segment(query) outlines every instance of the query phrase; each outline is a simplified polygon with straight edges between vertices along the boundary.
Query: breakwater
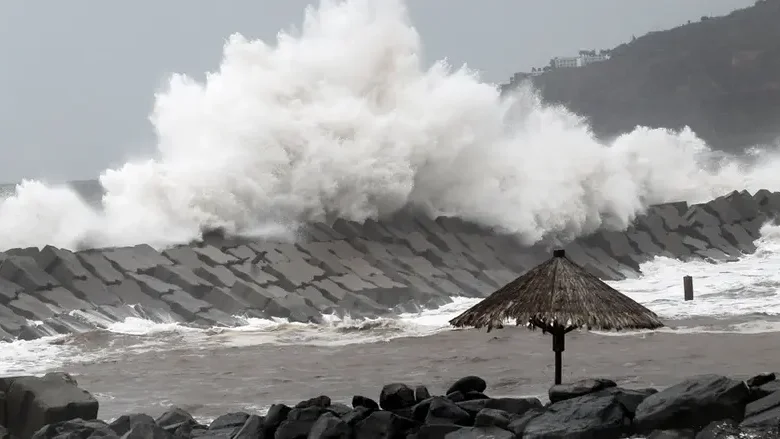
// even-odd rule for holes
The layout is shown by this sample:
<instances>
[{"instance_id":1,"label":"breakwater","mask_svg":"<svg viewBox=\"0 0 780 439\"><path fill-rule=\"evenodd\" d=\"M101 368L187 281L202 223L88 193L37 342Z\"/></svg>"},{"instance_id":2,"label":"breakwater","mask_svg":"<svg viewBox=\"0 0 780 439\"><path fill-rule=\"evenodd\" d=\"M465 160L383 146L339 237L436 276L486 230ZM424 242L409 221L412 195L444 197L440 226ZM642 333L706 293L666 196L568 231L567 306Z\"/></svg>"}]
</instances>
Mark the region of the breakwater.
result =
<instances>
[{"instance_id":1,"label":"breakwater","mask_svg":"<svg viewBox=\"0 0 780 439\"><path fill-rule=\"evenodd\" d=\"M448 304L453 296L484 297L551 255L552 243L526 247L510 237L452 217L429 218L404 212L386 220L358 223L338 219L333 224L316 223L302 229L296 242L274 242L209 233L199 242L158 251L147 245L72 252L54 247L13 249L0 253L0 339L8 340L89 331L129 317L140 317L155 321L174 321L201 327L242 325L242 317L281 318L302 322L320 322L327 313L364 318ZM639 275L640 264L656 256L724 262L754 251L761 227L780 212L780 193L761 190L754 194L737 191L703 204L674 203L652 206L625 231L600 231L564 244L568 257L604 280L613 280Z\"/></svg>"}]
</instances>

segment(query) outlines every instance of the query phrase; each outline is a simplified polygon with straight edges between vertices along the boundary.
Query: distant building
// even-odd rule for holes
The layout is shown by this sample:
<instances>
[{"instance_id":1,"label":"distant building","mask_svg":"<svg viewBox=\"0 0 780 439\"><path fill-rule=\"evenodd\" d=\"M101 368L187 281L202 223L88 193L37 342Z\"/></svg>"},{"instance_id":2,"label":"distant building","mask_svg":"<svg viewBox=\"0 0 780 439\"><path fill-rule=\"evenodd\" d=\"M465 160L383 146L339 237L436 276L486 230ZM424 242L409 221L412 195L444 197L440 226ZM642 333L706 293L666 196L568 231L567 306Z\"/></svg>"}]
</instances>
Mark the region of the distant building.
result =
<instances>
[{"instance_id":1,"label":"distant building","mask_svg":"<svg viewBox=\"0 0 780 439\"><path fill-rule=\"evenodd\" d=\"M573 57L556 57L551 60L551 64L553 68L572 68L583 67L590 64L603 61L610 59L609 54L601 53L595 53L595 51L589 52L582 51L579 56Z\"/></svg>"}]
</instances>

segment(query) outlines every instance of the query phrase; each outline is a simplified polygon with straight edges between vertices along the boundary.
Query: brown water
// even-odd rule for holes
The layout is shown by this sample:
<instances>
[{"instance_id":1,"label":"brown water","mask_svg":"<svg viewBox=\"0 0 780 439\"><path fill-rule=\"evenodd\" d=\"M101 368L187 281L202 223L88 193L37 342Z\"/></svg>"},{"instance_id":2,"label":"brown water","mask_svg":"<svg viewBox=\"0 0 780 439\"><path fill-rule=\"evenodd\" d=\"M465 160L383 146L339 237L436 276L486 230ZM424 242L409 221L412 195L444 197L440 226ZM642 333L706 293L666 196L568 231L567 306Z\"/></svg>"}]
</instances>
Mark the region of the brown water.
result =
<instances>
[{"instance_id":1,"label":"brown water","mask_svg":"<svg viewBox=\"0 0 780 439\"><path fill-rule=\"evenodd\" d=\"M97 395L101 403L100 417L109 419L124 413L141 411L156 415L170 405L182 406L198 417L207 419L232 410L259 411L276 402L292 403L324 393L347 404L356 393L377 399L382 383L397 382L427 385L432 393L441 392L458 377L471 374L482 376L488 383L488 394L496 396L545 394L553 378L551 338L541 332L512 327L488 333L474 330L448 331L425 337L398 338L385 342L341 346L275 345L227 346L235 335L221 334L206 336L198 342L188 341L171 334L155 335L161 345L150 351L131 354L122 349L139 343L138 337L109 334L91 335L90 344L94 350L109 349L116 353L94 362L67 364L64 369L76 374L80 385ZM777 370L780 363L780 336L776 333L750 334L690 334L661 332L616 336L574 332L568 335L564 357L564 381L596 376L609 377L628 387L667 386L685 377L705 373L713 373L744 377L760 372ZM668 322L686 325L692 322Z\"/></svg>"}]
</instances>

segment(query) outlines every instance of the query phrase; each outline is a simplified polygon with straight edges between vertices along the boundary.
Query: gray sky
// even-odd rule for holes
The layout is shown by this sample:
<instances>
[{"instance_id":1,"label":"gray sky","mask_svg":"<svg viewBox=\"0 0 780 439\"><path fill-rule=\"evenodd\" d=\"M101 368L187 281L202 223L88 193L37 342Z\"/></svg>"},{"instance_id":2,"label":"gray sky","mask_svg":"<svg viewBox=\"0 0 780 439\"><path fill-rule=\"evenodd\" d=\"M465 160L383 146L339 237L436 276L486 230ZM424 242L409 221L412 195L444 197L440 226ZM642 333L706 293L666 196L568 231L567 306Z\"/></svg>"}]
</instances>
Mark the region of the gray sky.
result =
<instances>
[{"instance_id":1,"label":"gray sky","mask_svg":"<svg viewBox=\"0 0 780 439\"><path fill-rule=\"evenodd\" d=\"M94 178L107 166L117 166L127 158L154 151L152 128L148 118L155 92L172 72L183 72L199 77L218 66L224 39L235 32L272 41L279 30L300 23L306 0L139 0L120 2L85 0L1 0L0 9L0 182L11 182L26 178L43 178L49 181ZM418 0L409 2L412 19L422 37L427 62L446 57L456 66L464 63L483 72L484 80L504 83L513 72L543 65L553 56L575 54L579 48L609 48L652 30L661 30L707 15L721 15L734 9L751 5L753 0Z\"/></svg>"}]
</instances>

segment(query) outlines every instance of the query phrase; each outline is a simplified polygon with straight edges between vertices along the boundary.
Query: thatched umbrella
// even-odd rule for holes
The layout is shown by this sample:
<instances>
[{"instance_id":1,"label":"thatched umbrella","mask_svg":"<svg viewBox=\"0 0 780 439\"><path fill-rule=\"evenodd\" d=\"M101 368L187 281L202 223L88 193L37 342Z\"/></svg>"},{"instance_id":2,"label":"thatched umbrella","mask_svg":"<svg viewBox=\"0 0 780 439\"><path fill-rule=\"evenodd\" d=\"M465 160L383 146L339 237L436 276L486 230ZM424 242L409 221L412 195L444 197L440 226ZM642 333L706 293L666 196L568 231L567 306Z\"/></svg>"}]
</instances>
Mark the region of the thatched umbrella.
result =
<instances>
[{"instance_id":1,"label":"thatched umbrella","mask_svg":"<svg viewBox=\"0 0 780 439\"><path fill-rule=\"evenodd\" d=\"M517 325L524 324L551 333L553 337L552 346L555 356L555 384L561 384L561 354L564 349L565 334L577 328L608 330L637 329L655 329L663 326L657 315L645 307L614 289L567 258L563 250L554 250L552 258L535 267L450 321L453 326L460 327L472 326L477 328L486 327L489 333L494 327L500 328L506 320L515 320Z\"/></svg>"}]
</instances>

